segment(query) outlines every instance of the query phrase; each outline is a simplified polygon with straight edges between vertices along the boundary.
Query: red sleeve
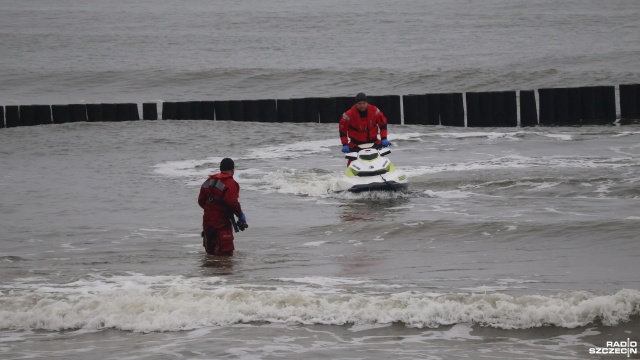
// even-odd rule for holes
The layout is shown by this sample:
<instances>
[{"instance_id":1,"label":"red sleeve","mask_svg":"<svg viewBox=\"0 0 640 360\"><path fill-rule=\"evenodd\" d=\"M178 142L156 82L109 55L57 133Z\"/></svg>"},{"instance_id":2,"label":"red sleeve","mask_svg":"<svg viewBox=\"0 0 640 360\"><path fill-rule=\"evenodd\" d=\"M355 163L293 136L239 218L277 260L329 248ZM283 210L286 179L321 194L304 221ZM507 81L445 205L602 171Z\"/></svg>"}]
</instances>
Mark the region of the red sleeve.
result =
<instances>
[{"instance_id":1,"label":"red sleeve","mask_svg":"<svg viewBox=\"0 0 640 360\"><path fill-rule=\"evenodd\" d=\"M241 206L239 202L239 192L240 188L238 183L234 180L233 180L224 185L228 186L226 193L225 194L224 201L232 210L234 214L238 216L238 217L242 215L242 211Z\"/></svg>"},{"instance_id":2,"label":"red sleeve","mask_svg":"<svg viewBox=\"0 0 640 360\"><path fill-rule=\"evenodd\" d=\"M349 127L350 115L348 111L344 113L339 122L339 130L340 138L342 145L346 145L349 143L348 138L348 131Z\"/></svg>"},{"instance_id":3,"label":"red sleeve","mask_svg":"<svg viewBox=\"0 0 640 360\"><path fill-rule=\"evenodd\" d=\"M382 111L378 110L379 111L378 116L378 124L380 129L380 133L381 139L386 139L388 134L387 127L387 119L383 113Z\"/></svg>"},{"instance_id":4,"label":"red sleeve","mask_svg":"<svg viewBox=\"0 0 640 360\"><path fill-rule=\"evenodd\" d=\"M208 191L205 189L201 187L198 198L198 203L200 207L204 209L205 205L208 195Z\"/></svg>"}]
</instances>

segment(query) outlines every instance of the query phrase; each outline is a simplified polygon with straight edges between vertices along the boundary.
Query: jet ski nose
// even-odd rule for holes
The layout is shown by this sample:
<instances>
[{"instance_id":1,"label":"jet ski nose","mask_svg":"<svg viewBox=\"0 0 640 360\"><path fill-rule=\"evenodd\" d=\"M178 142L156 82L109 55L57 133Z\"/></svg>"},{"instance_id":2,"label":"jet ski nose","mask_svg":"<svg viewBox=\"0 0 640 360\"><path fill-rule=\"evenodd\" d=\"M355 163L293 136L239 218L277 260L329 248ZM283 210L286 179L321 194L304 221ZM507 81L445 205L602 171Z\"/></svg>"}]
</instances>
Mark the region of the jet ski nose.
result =
<instances>
[{"instance_id":1,"label":"jet ski nose","mask_svg":"<svg viewBox=\"0 0 640 360\"><path fill-rule=\"evenodd\" d=\"M373 160L377 158L379 154L378 153L377 151L373 151L369 152L362 152L359 154L359 158L365 160Z\"/></svg>"}]
</instances>

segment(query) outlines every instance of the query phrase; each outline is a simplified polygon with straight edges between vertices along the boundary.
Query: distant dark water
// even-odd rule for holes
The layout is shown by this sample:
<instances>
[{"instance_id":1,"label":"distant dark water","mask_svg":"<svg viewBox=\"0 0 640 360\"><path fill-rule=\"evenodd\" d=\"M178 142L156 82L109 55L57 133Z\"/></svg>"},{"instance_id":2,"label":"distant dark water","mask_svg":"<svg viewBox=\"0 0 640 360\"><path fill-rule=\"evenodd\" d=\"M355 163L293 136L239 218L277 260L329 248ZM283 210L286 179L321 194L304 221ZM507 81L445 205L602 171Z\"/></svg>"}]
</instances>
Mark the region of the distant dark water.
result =
<instances>
[{"instance_id":1,"label":"distant dark water","mask_svg":"<svg viewBox=\"0 0 640 360\"><path fill-rule=\"evenodd\" d=\"M637 63L640 53L637 39L639 10L635 0L597 1L405 1L398 3L363 1L191 1L184 3L165 1L111 2L62 0L57 2L35 1L5 1L0 12L0 37L4 48L0 76L3 80L0 96L4 104L103 102L127 102L280 98L327 96L350 96L360 91L381 95L392 94L512 90L635 83L640 81Z\"/></svg>"}]
</instances>

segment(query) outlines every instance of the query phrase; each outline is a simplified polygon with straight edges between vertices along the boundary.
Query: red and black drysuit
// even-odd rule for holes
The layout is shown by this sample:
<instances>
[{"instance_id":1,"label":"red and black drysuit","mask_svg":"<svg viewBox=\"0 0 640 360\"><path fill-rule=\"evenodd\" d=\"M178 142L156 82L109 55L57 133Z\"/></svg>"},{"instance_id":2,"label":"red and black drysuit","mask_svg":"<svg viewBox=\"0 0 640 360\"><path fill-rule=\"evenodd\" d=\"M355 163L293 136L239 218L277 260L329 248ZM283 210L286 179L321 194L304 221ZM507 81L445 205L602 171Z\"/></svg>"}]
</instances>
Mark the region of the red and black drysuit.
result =
<instances>
[{"instance_id":1,"label":"red and black drysuit","mask_svg":"<svg viewBox=\"0 0 640 360\"><path fill-rule=\"evenodd\" d=\"M355 105L345 112L339 122L339 132L342 145L348 145L351 151L359 151L359 145L366 143L373 143L375 148L381 148L381 140L387 138L387 120L384 114L375 105L367 104L367 109L364 111L359 111ZM379 132L381 138L377 137Z\"/></svg>"},{"instance_id":2,"label":"red and black drysuit","mask_svg":"<svg viewBox=\"0 0 640 360\"><path fill-rule=\"evenodd\" d=\"M226 255L231 256L234 249L232 223L233 215L242 216L242 210L238 199L240 189L239 185L233 178L231 174L221 173L210 176L202 185L198 199L198 204L204 209L203 222L204 235L203 244L208 254L217 255Z\"/></svg>"}]
</instances>

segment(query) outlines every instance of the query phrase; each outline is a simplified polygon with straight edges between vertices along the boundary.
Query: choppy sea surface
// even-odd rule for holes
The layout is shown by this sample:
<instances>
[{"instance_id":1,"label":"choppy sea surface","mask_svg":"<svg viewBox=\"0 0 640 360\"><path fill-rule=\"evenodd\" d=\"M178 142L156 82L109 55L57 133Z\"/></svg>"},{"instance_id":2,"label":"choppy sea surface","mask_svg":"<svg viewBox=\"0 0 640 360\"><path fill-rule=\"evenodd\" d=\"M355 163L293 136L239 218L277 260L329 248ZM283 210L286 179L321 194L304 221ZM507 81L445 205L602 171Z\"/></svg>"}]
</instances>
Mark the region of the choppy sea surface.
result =
<instances>
[{"instance_id":1,"label":"choppy sea surface","mask_svg":"<svg viewBox=\"0 0 640 360\"><path fill-rule=\"evenodd\" d=\"M604 359L629 357L591 353L598 348L625 350L624 342L640 341L640 126L500 128L451 128L436 126L390 125L391 160L410 177L409 193L332 194L329 188L342 175L346 162L339 150L337 124L276 124L186 120L70 124L0 129L0 357L4 359L323 359ZM447 91L516 90L555 86L613 85L640 82L639 7L635 1L296 1L33 1L5 1L0 9L0 39L4 45L0 73L0 103L10 104L271 98L352 95L361 90L373 94L403 94ZM202 213L196 202L200 185L225 156L234 158L249 229L236 235L236 255L230 259L206 256L199 236Z\"/></svg>"},{"instance_id":2,"label":"choppy sea surface","mask_svg":"<svg viewBox=\"0 0 640 360\"><path fill-rule=\"evenodd\" d=\"M378 0L261 1L257 0L142 0L138 1L60 0L4 0L0 9L0 40L3 46L0 68L0 97L3 105L22 104L129 102L196 100L226 100L350 96L362 91L374 95L397 95L448 92L525 90L553 87L608 85L640 82L638 67L640 48L638 42L640 7L636 0L429 0L384 1Z\"/></svg>"}]
</instances>

